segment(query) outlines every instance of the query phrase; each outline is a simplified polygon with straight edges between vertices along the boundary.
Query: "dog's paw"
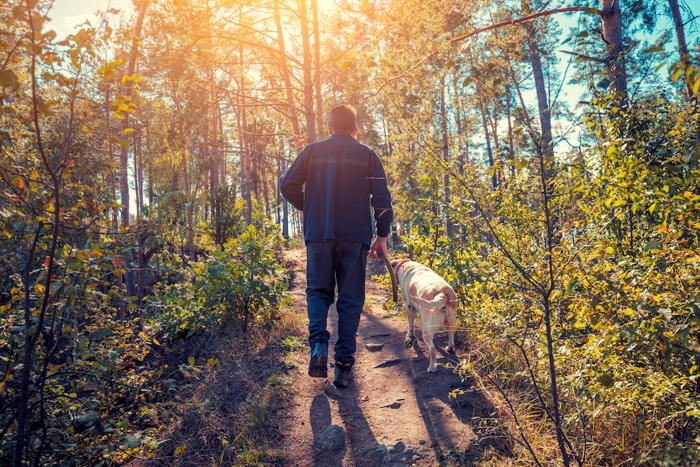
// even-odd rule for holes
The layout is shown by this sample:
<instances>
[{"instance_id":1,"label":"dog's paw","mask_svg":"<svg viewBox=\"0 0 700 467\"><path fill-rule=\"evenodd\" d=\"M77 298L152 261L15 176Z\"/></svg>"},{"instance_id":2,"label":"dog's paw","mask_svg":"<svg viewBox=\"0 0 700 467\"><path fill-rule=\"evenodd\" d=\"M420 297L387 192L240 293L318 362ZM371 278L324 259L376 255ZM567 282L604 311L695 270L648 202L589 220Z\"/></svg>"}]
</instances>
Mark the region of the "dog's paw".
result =
<instances>
[{"instance_id":1,"label":"dog's paw","mask_svg":"<svg viewBox=\"0 0 700 467\"><path fill-rule=\"evenodd\" d=\"M411 336L407 336L404 341L405 347L409 348L413 346L415 342L415 337Z\"/></svg>"}]
</instances>

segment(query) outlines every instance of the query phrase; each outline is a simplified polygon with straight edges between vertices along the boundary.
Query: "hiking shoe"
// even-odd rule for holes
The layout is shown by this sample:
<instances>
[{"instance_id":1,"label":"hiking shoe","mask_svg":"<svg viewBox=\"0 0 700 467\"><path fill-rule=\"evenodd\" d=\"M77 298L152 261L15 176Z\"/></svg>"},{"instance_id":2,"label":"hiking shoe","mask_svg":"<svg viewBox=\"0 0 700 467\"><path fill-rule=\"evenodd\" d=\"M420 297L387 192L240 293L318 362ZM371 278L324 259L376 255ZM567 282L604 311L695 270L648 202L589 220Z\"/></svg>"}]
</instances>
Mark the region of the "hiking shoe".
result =
<instances>
[{"instance_id":1,"label":"hiking shoe","mask_svg":"<svg viewBox=\"0 0 700 467\"><path fill-rule=\"evenodd\" d=\"M343 388L347 387L349 385L352 375L352 364L336 362L334 370L334 379L333 383L336 387Z\"/></svg>"},{"instance_id":2,"label":"hiking shoe","mask_svg":"<svg viewBox=\"0 0 700 467\"><path fill-rule=\"evenodd\" d=\"M312 346L308 373L310 377L327 378L328 355L326 343L318 342Z\"/></svg>"}]
</instances>

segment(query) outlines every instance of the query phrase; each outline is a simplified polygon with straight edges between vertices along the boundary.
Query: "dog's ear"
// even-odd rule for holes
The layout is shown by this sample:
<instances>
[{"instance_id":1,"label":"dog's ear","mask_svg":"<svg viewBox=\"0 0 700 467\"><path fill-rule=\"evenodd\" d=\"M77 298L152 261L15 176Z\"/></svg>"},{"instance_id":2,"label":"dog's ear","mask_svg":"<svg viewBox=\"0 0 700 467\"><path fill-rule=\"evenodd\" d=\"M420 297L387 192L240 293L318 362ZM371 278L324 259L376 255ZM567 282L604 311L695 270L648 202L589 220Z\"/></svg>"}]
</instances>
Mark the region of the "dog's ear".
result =
<instances>
[{"instance_id":1,"label":"dog's ear","mask_svg":"<svg viewBox=\"0 0 700 467\"><path fill-rule=\"evenodd\" d=\"M395 268L398 263L398 260L394 260L396 259L390 261L390 264L392 268Z\"/></svg>"}]
</instances>

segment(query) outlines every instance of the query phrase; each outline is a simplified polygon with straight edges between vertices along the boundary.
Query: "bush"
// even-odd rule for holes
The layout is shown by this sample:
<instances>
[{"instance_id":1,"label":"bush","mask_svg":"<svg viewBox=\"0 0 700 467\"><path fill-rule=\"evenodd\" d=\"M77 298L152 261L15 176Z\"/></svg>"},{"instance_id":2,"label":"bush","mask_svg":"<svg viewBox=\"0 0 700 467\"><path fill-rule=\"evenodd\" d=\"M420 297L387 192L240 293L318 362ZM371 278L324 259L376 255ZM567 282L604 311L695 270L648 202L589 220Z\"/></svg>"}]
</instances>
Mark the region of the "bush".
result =
<instances>
[{"instance_id":1,"label":"bush","mask_svg":"<svg viewBox=\"0 0 700 467\"><path fill-rule=\"evenodd\" d=\"M219 325L230 323L245 333L252 325L267 330L279 320L278 310L288 283L285 271L280 265L276 255L282 245L279 234L263 226L250 225L238 236L225 243L223 248L218 247L204 260L194 263L187 273L187 280L163 287L163 293L151 302L159 311L154 318L161 322L166 330L183 336Z\"/></svg>"}]
</instances>

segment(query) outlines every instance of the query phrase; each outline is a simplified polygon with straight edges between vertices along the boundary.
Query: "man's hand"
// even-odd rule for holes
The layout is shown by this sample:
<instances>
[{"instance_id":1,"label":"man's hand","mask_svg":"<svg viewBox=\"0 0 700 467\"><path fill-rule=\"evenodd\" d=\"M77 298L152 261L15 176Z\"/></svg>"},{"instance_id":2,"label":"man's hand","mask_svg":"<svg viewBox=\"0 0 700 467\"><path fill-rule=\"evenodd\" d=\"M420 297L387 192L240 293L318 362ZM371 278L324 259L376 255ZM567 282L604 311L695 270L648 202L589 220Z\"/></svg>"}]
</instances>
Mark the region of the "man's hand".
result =
<instances>
[{"instance_id":1,"label":"man's hand","mask_svg":"<svg viewBox=\"0 0 700 467\"><path fill-rule=\"evenodd\" d=\"M374 242L370 249L369 253L369 257L373 260L379 260L379 254L382 253L386 256L388 252L387 247L387 237L377 237Z\"/></svg>"}]
</instances>

